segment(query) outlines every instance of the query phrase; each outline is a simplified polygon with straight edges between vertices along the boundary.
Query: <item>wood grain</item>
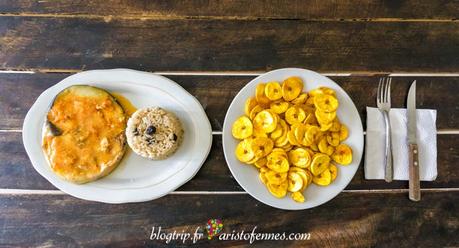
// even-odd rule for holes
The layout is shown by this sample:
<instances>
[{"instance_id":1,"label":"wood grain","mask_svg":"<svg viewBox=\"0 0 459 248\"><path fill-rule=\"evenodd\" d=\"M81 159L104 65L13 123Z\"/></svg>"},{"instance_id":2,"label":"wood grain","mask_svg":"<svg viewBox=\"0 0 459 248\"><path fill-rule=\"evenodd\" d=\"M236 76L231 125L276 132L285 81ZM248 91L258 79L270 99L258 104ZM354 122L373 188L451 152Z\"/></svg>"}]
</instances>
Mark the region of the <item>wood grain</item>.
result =
<instances>
[{"instance_id":1,"label":"wood grain","mask_svg":"<svg viewBox=\"0 0 459 248\"><path fill-rule=\"evenodd\" d=\"M102 0L94 1L69 1L61 0L57 1L11 0L2 0L0 4L0 13L24 15L37 14L45 15L49 14L57 17L65 15L74 15L91 17L105 15L111 15L115 18L179 18L229 18L252 19L260 18L283 19L360 19L370 20L377 18L426 19L456 19L459 8L457 1L430 1L426 0L418 1L413 0L403 1L378 1L358 0L354 1L348 0L337 1L329 0L320 1L312 0L305 1L269 0L254 0L250 1L230 0L205 1L199 0L188 0L170 1L164 0L156 1L140 0L106 1Z\"/></svg>"},{"instance_id":2,"label":"wood grain","mask_svg":"<svg viewBox=\"0 0 459 248\"><path fill-rule=\"evenodd\" d=\"M459 77L403 77L401 78L393 78L392 93L392 107L405 107L407 92L412 81L417 79L417 107L422 108L428 108L437 109L437 129L459 129L459 94L448 94L448 92L459 92ZM0 74L0 122L0 129L21 129L23 120L27 112L37 98L42 92L71 74L55 73L37 73L35 74ZM205 76L168 76L173 80L177 82L198 99L203 106L215 131L222 131L225 114L232 100L242 87L255 77ZM332 77L349 95L356 105L365 127L366 119L366 106L376 106L375 100L378 78L379 77Z\"/></svg>"},{"instance_id":3,"label":"wood grain","mask_svg":"<svg viewBox=\"0 0 459 248\"><path fill-rule=\"evenodd\" d=\"M56 189L34 170L27 156L22 143L21 133L0 133L0 188L21 189ZM177 190L181 191L243 191L231 174L225 161L221 140L221 136L214 136L212 149L206 161L196 176L182 187ZM456 135L439 135L437 140L438 160L438 176L436 180L432 182L421 182L421 188L459 188L459 174L457 168L457 161L459 161L459 140ZM356 174L351 182L346 189L353 190L386 189L408 189L408 181L394 181L388 184L383 180L364 180L363 160Z\"/></svg>"},{"instance_id":4,"label":"wood grain","mask_svg":"<svg viewBox=\"0 0 459 248\"><path fill-rule=\"evenodd\" d=\"M179 1L115 0L68 1L2 0L0 4L0 70L70 71L122 67L152 71L263 71L284 67L302 67L324 72L361 72L366 74L388 72L458 73L459 65L457 55L459 40L458 1L426 1L361 0L351 1L221 0L211 1L203 0ZM0 194L0 247L55 247L104 246L115 247L166 246L164 241L148 240L152 226L162 227L165 232L182 231L192 232L211 218L222 218L225 232L242 230L249 232L257 225L257 232L311 232L311 240L279 242L256 241L254 246L269 247L289 246L294 247L458 247L459 226L458 201L459 176L457 168L459 140L456 135L439 135L438 140L438 176L435 182L422 182L420 187L446 190L441 192L424 191L422 201L415 203L409 201L407 192L400 193L396 190L377 193L376 189L408 189L408 182L395 181L389 184L381 180L364 180L363 163L344 193L320 207L303 211L283 211L266 206L246 194L223 195L171 195L146 203L110 205L80 200L67 195L30 195ZM20 132L4 131L21 129L24 116L39 94L69 74L62 73L0 74L0 189L56 189L35 171L24 150ZM438 109L437 127L441 129L459 129L458 77L419 77L415 78L394 78L392 106L403 107L409 84L416 78L418 83L418 107ZM175 80L198 99L204 107L215 131L221 130L226 109L237 92L254 77L172 76ZM221 137L216 134L209 158L195 177L178 190L183 191L243 191L231 175L224 160ZM377 77L353 77L332 78L345 89L354 101L365 124L365 106L374 106ZM196 246L202 247L253 246L246 241L201 240ZM173 240L172 246L179 247L184 245Z\"/></svg>"},{"instance_id":5,"label":"wood grain","mask_svg":"<svg viewBox=\"0 0 459 248\"><path fill-rule=\"evenodd\" d=\"M164 240L149 240L152 227L162 227L163 232L192 232L199 227L203 230L205 224L209 218L222 218L224 233L241 232L251 232L256 225L256 233L311 233L311 239L303 241L256 241L252 246L246 241L226 241L201 239L195 245L201 247L225 247L234 246L279 247L280 244L293 247L371 247L375 246L388 247L457 247L459 243L457 237L459 230L459 210L456 203L459 199L459 192L446 192L444 193L425 193L423 200L416 203L409 201L405 193L383 194L370 194L342 193L328 203L313 209L301 211L283 211L265 205L246 195L179 196L171 195L147 203L111 205L79 200L68 196L0 196L2 207L0 218L2 225L2 235L0 235L0 246L42 246L65 247L93 246L128 247L148 246L161 247L166 246ZM180 241L172 241L169 245L176 247L184 246ZM193 244L188 240L187 245Z\"/></svg>"},{"instance_id":6,"label":"wood grain","mask_svg":"<svg viewBox=\"0 0 459 248\"><path fill-rule=\"evenodd\" d=\"M301 67L324 72L328 71L423 72L457 72L459 61L456 56L459 42L459 22L364 22L267 20L197 20L189 19L167 20L143 20L72 18L51 18L4 16L0 18L0 69L54 68L63 69L85 69L125 67L135 69L154 71L162 70L211 71L259 70L263 71L284 67Z\"/></svg>"}]
</instances>

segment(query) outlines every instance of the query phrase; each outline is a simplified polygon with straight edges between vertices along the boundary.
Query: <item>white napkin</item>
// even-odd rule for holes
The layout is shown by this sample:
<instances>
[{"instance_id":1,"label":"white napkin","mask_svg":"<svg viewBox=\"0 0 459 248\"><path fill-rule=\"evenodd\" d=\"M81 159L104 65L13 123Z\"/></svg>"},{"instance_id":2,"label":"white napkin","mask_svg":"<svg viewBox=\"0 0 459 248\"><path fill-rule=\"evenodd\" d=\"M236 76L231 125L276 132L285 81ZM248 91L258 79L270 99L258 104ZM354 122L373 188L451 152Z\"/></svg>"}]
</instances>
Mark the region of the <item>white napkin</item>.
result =
<instances>
[{"instance_id":1,"label":"white napkin","mask_svg":"<svg viewBox=\"0 0 459 248\"><path fill-rule=\"evenodd\" d=\"M420 181L434 181L437 175L437 161L436 116L436 110L424 109L417 109L417 141L419 152ZM384 138L385 132L383 115L377 108L367 107L367 123L364 170L366 179L384 179L385 170L384 167ZM389 113L391 129L393 164L393 180L409 180L408 160L407 123L406 109L402 109L392 108Z\"/></svg>"}]
</instances>

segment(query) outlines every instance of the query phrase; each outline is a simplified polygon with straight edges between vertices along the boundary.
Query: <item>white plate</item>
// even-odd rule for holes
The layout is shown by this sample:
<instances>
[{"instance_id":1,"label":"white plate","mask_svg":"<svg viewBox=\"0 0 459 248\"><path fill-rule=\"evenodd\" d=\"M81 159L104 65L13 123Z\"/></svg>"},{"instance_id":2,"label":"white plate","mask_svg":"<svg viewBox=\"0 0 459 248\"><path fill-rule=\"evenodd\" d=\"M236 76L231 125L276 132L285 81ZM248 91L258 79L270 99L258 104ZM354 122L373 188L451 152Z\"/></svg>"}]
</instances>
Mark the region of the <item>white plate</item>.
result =
<instances>
[{"instance_id":1,"label":"white plate","mask_svg":"<svg viewBox=\"0 0 459 248\"><path fill-rule=\"evenodd\" d=\"M240 185L252 196L258 200L266 204L280 209L295 210L312 208L320 205L332 199L346 187L355 174L359 166L363 151L363 132L362 123L358 112L353 102L343 89L334 82L328 78L310 70L290 68L271 71L259 76L248 83L237 95L233 100L226 115L223 128L223 147L226 160L231 172ZM340 104L337 114L341 122L345 124L349 130L349 137L344 143L348 144L353 150L353 162L347 166L339 166L338 176L333 183L326 187L320 187L312 184L305 190L305 203L298 203L292 200L289 196L279 199L271 195L267 189L258 178L258 172L255 167L243 164L236 159L235 154L235 149L238 141L232 137L231 130L233 122L239 117L244 114L244 105L247 98L255 94L256 85L263 82L277 81L281 81L291 76L299 76L304 82L304 90L309 91L320 86L325 86L335 90Z\"/></svg>"},{"instance_id":2,"label":"white plate","mask_svg":"<svg viewBox=\"0 0 459 248\"><path fill-rule=\"evenodd\" d=\"M69 194L82 199L111 203L141 202L158 198L174 190L192 178L204 162L210 150L212 141L212 130L208 119L200 103L189 93L170 79L150 73L124 69L115 69L111 70L101 70L87 71L75 74L64 79L41 94L28 112L23 125L23 142L28 155L35 169L52 184L59 189ZM82 185L78 185L65 181L53 173L49 166L41 149L42 139L42 134L41 130L49 107L55 96L62 90L74 84L83 84L96 86L112 92L119 93L131 101L134 106L141 108L152 106L159 106L176 114L183 124L184 132L183 142L174 155L165 160L157 161L148 160L137 155L129 149L119 166L109 175L96 181Z\"/></svg>"}]
</instances>

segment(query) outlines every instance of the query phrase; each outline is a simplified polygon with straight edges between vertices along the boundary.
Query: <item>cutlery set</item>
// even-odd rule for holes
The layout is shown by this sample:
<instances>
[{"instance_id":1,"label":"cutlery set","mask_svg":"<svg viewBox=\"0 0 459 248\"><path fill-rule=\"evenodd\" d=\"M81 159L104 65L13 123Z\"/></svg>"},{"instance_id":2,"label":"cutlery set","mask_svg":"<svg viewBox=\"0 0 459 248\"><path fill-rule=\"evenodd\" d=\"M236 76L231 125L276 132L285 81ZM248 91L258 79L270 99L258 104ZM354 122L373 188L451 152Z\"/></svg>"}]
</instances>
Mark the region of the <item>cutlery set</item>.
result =
<instances>
[{"instance_id":1,"label":"cutlery set","mask_svg":"<svg viewBox=\"0 0 459 248\"><path fill-rule=\"evenodd\" d=\"M420 188L419 167L418 152L419 152L416 140L416 79L411 85L408 93L407 102L407 128L409 151L409 199L413 201L420 201ZM380 110L383 116L385 127L385 148L384 157L385 175L384 177L386 182L391 182L393 178L393 166L391 138L391 131L389 114L391 107L391 84L392 78L380 78L378 86L376 101L378 109Z\"/></svg>"}]
</instances>

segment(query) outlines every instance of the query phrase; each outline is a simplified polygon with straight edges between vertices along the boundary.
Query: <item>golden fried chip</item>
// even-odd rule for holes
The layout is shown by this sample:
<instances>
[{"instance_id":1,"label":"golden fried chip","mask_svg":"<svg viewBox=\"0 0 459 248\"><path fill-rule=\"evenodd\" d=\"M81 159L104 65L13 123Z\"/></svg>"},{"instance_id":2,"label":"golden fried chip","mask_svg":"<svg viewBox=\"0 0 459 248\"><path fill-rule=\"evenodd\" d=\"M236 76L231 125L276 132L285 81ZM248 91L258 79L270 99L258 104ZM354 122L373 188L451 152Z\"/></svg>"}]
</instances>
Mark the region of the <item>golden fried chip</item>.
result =
<instances>
[{"instance_id":1,"label":"golden fried chip","mask_svg":"<svg viewBox=\"0 0 459 248\"><path fill-rule=\"evenodd\" d=\"M285 181L287 180L287 172L284 172L280 173L272 170L268 170L270 171L265 172L266 180L267 178L268 183L275 184L280 184Z\"/></svg>"},{"instance_id":2,"label":"golden fried chip","mask_svg":"<svg viewBox=\"0 0 459 248\"><path fill-rule=\"evenodd\" d=\"M317 141L321 133L320 129L316 126L308 126L306 131L305 134L305 146L309 146L313 144L313 143Z\"/></svg>"},{"instance_id":3,"label":"golden fried chip","mask_svg":"<svg viewBox=\"0 0 459 248\"><path fill-rule=\"evenodd\" d=\"M320 123L320 130L321 132L325 132L329 130L333 124L333 123L324 124Z\"/></svg>"},{"instance_id":4,"label":"golden fried chip","mask_svg":"<svg viewBox=\"0 0 459 248\"><path fill-rule=\"evenodd\" d=\"M334 121L334 120L336 116L336 112L335 111L331 112L325 112L318 109L316 109L315 114L317 121L321 124L328 124Z\"/></svg>"},{"instance_id":5,"label":"golden fried chip","mask_svg":"<svg viewBox=\"0 0 459 248\"><path fill-rule=\"evenodd\" d=\"M277 126L277 120L276 116L273 115L273 113L267 110L263 110L257 114L253 120L253 125L255 129L261 130L265 132L265 133L269 133L275 130Z\"/></svg>"},{"instance_id":6,"label":"golden fried chip","mask_svg":"<svg viewBox=\"0 0 459 248\"><path fill-rule=\"evenodd\" d=\"M319 152L318 145L316 143L312 143L309 147L311 147L309 148L315 152L315 153Z\"/></svg>"},{"instance_id":7,"label":"golden fried chip","mask_svg":"<svg viewBox=\"0 0 459 248\"><path fill-rule=\"evenodd\" d=\"M259 174L259 178L262 183L266 185L268 182L268 181L264 172L260 172Z\"/></svg>"},{"instance_id":8,"label":"golden fried chip","mask_svg":"<svg viewBox=\"0 0 459 248\"><path fill-rule=\"evenodd\" d=\"M348 135L348 130L345 125L341 125L339 132L339 140L341 141L345 141L343 140L347 139Z\"/></svg>"},{"instance_id":9,"label":"golden fried chip","mask_svg":"<svg viewBox=\"0 0 459 248\"><path fill-rule=\"evenodd\" d=\"M240 116L233 124L232 129L232 134L234 138L239 139L244 139L251 136L253 133L253 125L251 121L248 117L244 116Z\"/></svg>"},{"instance_id":10,"label":"golden fried chip","mask_svg":"<svg viewBox=\"0 0 459 248\"><path fill-rule=\"evenodd\" d=\"M330 158L329 156L325 154L318 153L314 155L311 165L311 171L314 176L316 176L318 175L328 168L330 160Z\"/></svg>"},{"instance_id":11,"label":"golden fried chip","mask_svg":"<svg viewBox=\"0 0 459 248\"><path fill-rule=\"evenodd\" d=\"M309 96L306 101L305 104L306 106L310 106L310 107L314 106L314 96L310 95Z\"/></svg>"},{"instance_id":12,"label":"golden fried chip","mask_svg":"<svg viewBox=\"0 0 459 248\"><path fill-rule=\"evenodd\" d=\"M338 101L334 96L325 94L320 94L315 96L314 97L314 106L318 109L324 112L335 112L339 105Z\"/></svg>"},{"instance_id":13,"label":"golden fried chip","mask_svg":"<svg viewBox=\"0 0 459 248\"><path fill-rule=\"evenodd\" d=\"M278 148L274 148L271 153L273 155L277 155L282 156L287 159L288 159L287 153L284 149Z\"/></svg>"},{"instance_id":14,"label":"golden fried chip","mask_svg":"<svg viewBox=\"0 0 459 248\"><path fill-rule=\"evenodd\" d=\"M274 101L282 98L283 94L282 93L282 88L278 82L270 82L265 85L265 94L268 99Z\"/></svg>"},{"instance_id":15,"label":"golden fried chip","mask_svg":"<svg viewBox=\"0 0 459 248\"><path fill-rule=\"evenodd\" d=\"M258 103L264 105L268 105L270 102L270 100L266 97L265 92L265 84L261 83L259 84L258 84L256 88L256 92L255 96Z\"/></svg>"},{"instance_id":16,"label":"golden fried chip","mask_svg":"<svg viewBox=\"0 0 459 248\"><path fill-rule=\"evenodd\" d=\"M280 173L287 172L289 169L289 164L288 159L282 156L275 153L272 153L268 155L267 160L267 167L276 172Z\"/></svg>"},{"instance_id":17,"label":"golden fried chip","mask_svg":"<svg viewBox=\"0 0 459 248\"><path fill-rule=\"evenodd\" d=\"M327 169L326 168L323 172L318 175L314 177L313 178L313 182L317 185L322 186L326 186L330 184L332 180L332 177L330 171Z\"/></svg>"},{"instance_id":18,"label":"golden fried chip","mask_svg":"<svg viewBox=\"0 0 459 248\"><path fill-rule=\"evenodd\" d=\"M265 157L263 157L259 159L253 164L258 168L262 168L266 166L267 160Z\"/></svg>"},{"instance_id":19,"label":"golden fried chip","mask_svg":"<svg viewBox=\"0 0 459 248\"><path fill-rule=\"evenodd\" d=\"M251 120L255 120L254 119L258 113L264 110L263 107L259 106L261 105L257 105L250 111L250 115L249 116Z\"/></svg>"},{"instance_id":20,"label":"golden fried chip","mask_svg":"<svg viewBox=\"0 0 459 248\"><path fill-rule=\"evenodd\" d=\"M299 96L299 95L302 91L303 87L303 83L300 77L290 77L283 81L282 90L283 97L285 101L289 101L293 100Z\"/></svg>"},{"instance_id":21,"label":"golden fried chip","mask_svg":"<svg viewBox=\"0 0 459 248\"><path fill-rule=\"evenodd\" d=\"M336 132L340 131L341 125L341 124L338 119L339 118L335 118L334 122L333 120L333 124L332 127L328 130L332 132Z\"/></svg>"},{"instance_id":22,"label":"golden fried chip","mask_svg":"<svg viewBox=\"0 0 459 248\"><path fill-rule=\"evenodd\" d=\"M310 170L307 170L306 172L308 176L308 185L310 185L311 184L313 179L313 175Z\"/></svg>"},{"instance_id":23,"label":"golden fried chip","mask_svg":"<svg viewBox=\"0 0 459 248\"><path fill-rule=\"evenodd\" d=\"M294 130L290 130L287 135L287 136L289 143L289 144L293 145L298 146L300 145L298 141L296 139L295 135Z\"/></svg>"},{"instance_id":24,"label":"golden fried chip","mask_svg":"<svg viewBox=\"0 0 459 248\"><path fill-rule=\"evenodd\" d=\"M335 132L331 132L328 136L327 134L327 142L332 146L338 146L340 141L339 133Z\"/></svg>"},{"instance_id":25,"label":"golden fried chip","mask_svg":"<svg viewBox=\"0 0 459 248\"><path fill-rule=\"evenodd\" d=\"M237 146L235 151L237 159L240 161L245 163L251 160L255 157L255 153L252 151L250 143L247 139L242 141L237 145Z\"/></svg>"},{"instance_id":26,"label":"golden fried chip","mask_svg":"<svg viewBox=\"0 0 459 248\"><path fill-rule=\"evenodd\" d=\"M293 129L295 136L296 140L301 143L305 136L306 130L307 130L306 125L302 124L298 124L294 130Z\"/></svg>"},{"instance_id":27,"label":"golden fried chip","mask_svg":"<svg viewBox=\"0 0 459 248\"><path fill-rule=\"evenodd\" d=\"M244 109L245 114L248 116L250 116L251 111L254 107L258 105L258 104L255 98L254 97L250 97L246 100L245 104Z\"/></svg>"},{"instance_id":28,"label":"golden fried chip","mask_svg":"<svg viewBox=\"0 0 459 248\"><path fill-rule=\"evenodd\" d=\"M304 195L301 192L297 191L298 192L293 192L291 195L292 199L297 202L302 203L305 201Z\"/></svg>"},{"instance_id":29,"label":"golden fried chip","mask_svg":"<svg viewBox=\"0 0 459 248\"><path fill-rule=\"evenodd\" d=\"M268 183L267 186L268 189L271 194L278 198L282 198L286 195L288 186L288 182L286 181L285 181L280 184L274 184Z\"/></svg>"},{"instance_id":30,"label":"golden fried chip","mask_svg":"<svg viewBox=\"0 0 459 248\"><path fill-rule=\"evenodd\" d=\"M301 176L297 173L293 172L289 172L287 177L288 179L288 191L291 192L295 192L300 191L303 185L303 180Z\"/></svg>"},{"instance_id":31,"label":"golden fried chip","mask_svg":"<svg viewBox=\"0 0 459 248\"><path fill-rule=\"evenodd\" d=\"M289 108L288 108L286 112L285 113L285 119L287 122L288 123L292 125L295 124L302 123L302 121L306 118L306 114L304 110L301 108L297 106L293 106Z\"/></svg>"},{"instance_id":32,"label":"golden fried chip","mask_svg":"<svg viewBox=\"0 0 459 248\"><path fill-rule=\"evenodd\" d=\"M279 148L281 148L285 151L287 152L291 150L293 147L294 146L289 143L287 143L287 144L281 147Z\"/></svg>"},{"instance_id":33,"label":"golden fried chip","mask_svg":"<svg viewBox=\"0 0 459 248\"><path fill-rule=\"evenodd\" d=\"M352 157L353 157L352 153L352 149L347 145L345 144L341 144L337 146L334 152L331 157L332 157L333 161L334 161L339 164L344 165L349 165L352 161Z\"/></svg>"},{"instance_id":34,"label":"golden fried chip","mask_svg":"<svg viewBox=\"0 0 459 248\"><path fill-rule=\"evenodd\" d=\"M283 147L288 144L289 144L288 136L288 132L287 132L284 134L279 138L275 140L275 147Z\"/></svg>"},{"instance_id":35,"label":"golden fried chip","mask_svg":"<svg viewBox=\"0 0 459 248\"><path fill-rule=\"evenodd\" d=\"M329 145L327 141L327 137L322 137L320 141L319 142L318 147L320 152L326 154L330 156L333 154L334 150L333 146Z\"/></svg>"},{"instance_id":36,"label":"golden fried chip","mask_svg":"<svg viewBox=\"0 0 459 248\"><path fill-rule=\"evenodd\" d=\"M256 137L268 137L268 135L262 130L261 130L254 128L253 131L253 136Z\"/></svg>"},{"instance_id":37,"label":"golden fried chip","mask_svg":"<svg viewBox=\"0 0 459 248\"><path fill-rule=\"evenodd\" d=\"M288 110L290 104L288 102L282 101L275 101L277 102L272 102L270 105L270 109L277 114L281 114Z\"/></svg>"},{"instance_id":38,"label":"golden fried chip","mask_svg":"<svg viewBox=\"0 0 459 248\"><path fill-rule=\"evenodd\" d=\"M303 185L300 191L304 191L308 186L312 180L312 178L310 179L308 178L309 176L306 170L298 167L291 167L289 171L290 172L294 172L300 175L303 181Z\"/></svg>"},{"instance_id":39,"label":"golden fried chip","mask_svg":"<svg viewBox=\"0 0 459 248\"><path fill-rule=\"evenodd\" d=\"M330 162L329 168L331 175L331 179L333 182L336 178L338 173L338 169L337 169L336 165L335 165L331 163Z\"/></svg>"},{"instance_id":40,"label":"golden fried chip","mask_svg":"<svg viewBox=\"0 0 459 248\"><path fill-rule=\"evenodd\" d=\"M263 137L255 137L255 138L251 140L251 147L252 151L256 154L254 155L262 157L266 156L271 153L272 149L273 149L274 143L271 139Z\"/></svg>"},{"instance_id":41,"label":"golden fried chip","mask_svg":"<svg viewBox=\"0 0 459 248\"><path fill-rule=\"evenodd\" d=\"M309 93L311 96L315 96L321 94L326 94L334 96L336 95L334 90L331 89L327 87L321 86L323 87L320 87L309 92Z\"/></svg>"},{"instance_id":42,"label":"golden fried chip","mask_svg":"<svg viewBox=\"0 0 459 248\"><path fill-rule=\"evenodd\" d=\"M275 130L274 131L270 133L269 137L274 140L275 140L280 137L281 137L283 133L283 129L282 124L278 123ZM279 122L281 122L284 120L280 119Z\"/></svg>"},{"instance_id":43,"label":"golden fried chip","mask_svg":"<svg viewBox=\"0 0 459 248\"><path fill-rule=\"evenodd\" d=\"M294 105L300 105L305 103L308 97L308 94L306 93L301 93L299 96L291 101Z\"/></svg>"},{"instance_id":44,"label":"golden fried chip","mask_svg":"<svg viewBox=\"0 0 459 248\"><path fill-rule=\"evenodd\" d=\"M310 153L306 150L302 148L297 148L293 150L292 150L288 153L290 162L294 165L301 168L307 168L310 164L311 162L311 158Z\"/></svg>"}]
</instances>

